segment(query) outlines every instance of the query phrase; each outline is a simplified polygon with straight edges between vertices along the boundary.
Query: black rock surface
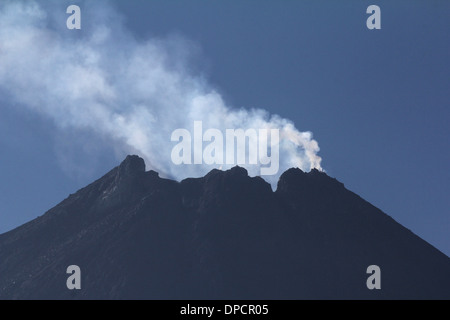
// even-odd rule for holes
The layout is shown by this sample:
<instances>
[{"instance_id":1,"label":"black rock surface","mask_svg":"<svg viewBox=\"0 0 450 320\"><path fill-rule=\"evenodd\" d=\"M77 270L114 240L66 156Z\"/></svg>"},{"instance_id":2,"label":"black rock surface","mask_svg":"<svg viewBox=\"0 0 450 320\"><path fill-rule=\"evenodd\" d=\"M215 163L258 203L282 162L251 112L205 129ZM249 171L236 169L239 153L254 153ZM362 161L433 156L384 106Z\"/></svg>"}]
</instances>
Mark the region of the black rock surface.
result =
<instances>
[{"instance_id":1,"label":"black rock surface","mask_svg":"<svg viewBox=\"0 0 450 320\"><path fill-rule=\"evenodd\" d=\"M305 173L298 169L289 169L280 178L276 193L262 178L250 178L245 169L237 167L227 171L213 170L204 177L187 179L179 182L160 178L155 171L145 172L145 162L137 156L128 156L123 162L100 179L75 193L40 217L10 232L0 235L0 299L437 299L450 299L450 259L378 209L344 187L342 183L317 170ZM366 286L368 265L378 265L381 269L381 290L369 290ZM78 265L81 269L81 290L67 290L68 265Z\"/></svg>"}]
</instances>

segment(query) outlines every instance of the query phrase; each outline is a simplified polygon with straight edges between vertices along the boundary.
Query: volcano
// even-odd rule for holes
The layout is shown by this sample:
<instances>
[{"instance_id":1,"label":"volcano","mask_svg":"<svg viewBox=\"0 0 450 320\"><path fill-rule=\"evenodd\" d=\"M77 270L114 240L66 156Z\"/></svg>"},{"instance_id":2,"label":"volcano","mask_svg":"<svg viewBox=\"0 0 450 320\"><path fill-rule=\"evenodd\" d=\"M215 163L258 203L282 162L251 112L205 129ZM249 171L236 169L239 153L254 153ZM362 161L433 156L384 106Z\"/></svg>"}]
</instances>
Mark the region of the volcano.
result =
<instances>
[{"instance_id":1,"label":"volcano","mask_svg":"<svg viewBox=\"0 0 450 320\"><path fill-rule=\"evenodd\" d=\"M298 169L289 169L280 177L276 191L260 177L249 177L245 169L238 167L225 171L213 170L203 177L186 179L180 182L161 178L157 172L145 170L145 161L137 156L128 156L122 163L98 180L73 194L43 215L7 233L0 235L0 299L450 299L450 258L345 187L341 182L316 169L306 173ZM70 275L65 272L71 264L79 266L81 274L81 290L69 290L65 283ZM379 267L380 289L369 289L367 268L374 265Z\"/></svg>"}]
</instances>

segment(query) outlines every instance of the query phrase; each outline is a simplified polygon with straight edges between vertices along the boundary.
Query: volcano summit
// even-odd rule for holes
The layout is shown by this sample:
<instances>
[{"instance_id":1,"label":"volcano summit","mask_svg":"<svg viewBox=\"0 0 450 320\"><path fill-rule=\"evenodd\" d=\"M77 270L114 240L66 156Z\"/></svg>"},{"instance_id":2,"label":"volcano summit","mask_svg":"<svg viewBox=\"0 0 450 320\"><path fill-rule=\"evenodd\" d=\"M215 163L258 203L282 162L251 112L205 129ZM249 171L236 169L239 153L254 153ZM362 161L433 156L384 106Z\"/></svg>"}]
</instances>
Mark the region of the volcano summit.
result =
<instances>
[{"instance_id":1,"label":"volcano summit","mask_svg":"<svg viewBox=\"0 0 450 320\"><path fill-rule=\"evenodd\" d=\"M0 235L0 299L378 299L450 299L450 259L445 255L369 203L345 188L342 183L317 170L306 173L298 169L289 169L281 175L276 192L261 177L249 177L245 169L237 167L227 171L213 170L201 178L191 178L178 182L162 178L154 171L146 172L144 160L136 156L128 156L120 165L95 182L73 194L42 216L14 230ZM81 290L69 290L66 285L67 266L78 265L81 271ZM366 284L369 275L366 271L372 264L380 267L381 289L369 290Z\"/></svg>"}]
</instances>

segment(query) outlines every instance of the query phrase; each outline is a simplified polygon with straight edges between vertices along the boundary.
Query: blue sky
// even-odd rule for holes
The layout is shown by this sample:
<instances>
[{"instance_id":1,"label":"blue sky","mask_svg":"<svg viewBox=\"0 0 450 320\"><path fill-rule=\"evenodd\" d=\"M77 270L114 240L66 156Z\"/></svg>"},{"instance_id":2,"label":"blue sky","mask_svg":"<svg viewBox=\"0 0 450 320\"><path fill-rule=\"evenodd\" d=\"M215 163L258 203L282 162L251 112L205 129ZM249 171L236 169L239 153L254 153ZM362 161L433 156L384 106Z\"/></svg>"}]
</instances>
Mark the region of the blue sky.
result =
<instances>
[{"instance_id":1,"label":"blue sky","mask_svg":"<svg viewBox=\"0 0 450 320\"><path fill-rule=\"evenodd\" d=\"M88 36L101 23L111 28L115 44L101 52L110 62L121 46L141 44L151 39L163 40L169 58L182 63L183 73L196 76L217 92L226 104L235 108L259 108L291 120L299 131L311 131L319 144L323 168L332 176L446 254L450 256L449 142L450 60L449 1L262 1L122 1L106 1L109 10L100 2L94 5L78 1L59 1L52 5L45 1L36 1L53 19L48 27L64 38L64 44ZM119 146L106 134L100 134L80 118L81 125L74 128L69 119L74 119L71 113L55 116L40 112L38 107L32 107L34 96L27 93L37 89L27 77L26 86L13 95L5 80L0 87L0 168L0 233L9 230L42 214L70 194L99 177L118 164L127 153L135 150ZM65 8L70 4L79 4L82 11L82 31L65 31ZM382 30L367 30L366 25L366 7L375 3L381 7ZM177 48L187 52L187 57L174 55ZM0 71L9 69L0 60ZM60 105L66 103L58 100L52 112ZM70 124L60 124L65 116ZM120 85L129 86L133 84L118 81Z\"/></svg>"}]
</instances>

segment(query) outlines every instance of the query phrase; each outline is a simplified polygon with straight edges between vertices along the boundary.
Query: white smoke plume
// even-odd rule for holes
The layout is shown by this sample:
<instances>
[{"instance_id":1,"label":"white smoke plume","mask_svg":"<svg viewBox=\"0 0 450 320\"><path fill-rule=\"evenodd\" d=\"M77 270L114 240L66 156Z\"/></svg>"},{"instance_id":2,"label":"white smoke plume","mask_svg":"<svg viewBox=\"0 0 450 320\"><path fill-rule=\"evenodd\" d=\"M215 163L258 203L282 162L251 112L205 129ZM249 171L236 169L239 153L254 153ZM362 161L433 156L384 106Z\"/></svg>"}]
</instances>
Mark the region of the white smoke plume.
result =
<instances>
[{"instance_id":1,"label":"white smoke plume","mask_svg":"<svg viewBox=\"0 0 450 320\"><path fill-rule=\"evenodd\" d=\"M8 95L8 99L17 105L52 119L61 130L70 129L87 130L111 141L125 152L134 151L146 160L147 168L160 172L164 176L180 179L201 176L216 166L200 165L174 165L171 160L171 151L175 144L171 140L171 133L178 128L191 129L194 121L202 120L204 128L215 128L219 129L276 128L280 130L280 167L278 175L264 178L274 185L280 174L290 167L298 167L306 171L315 168L320 168L321 158L317 155L319 148L311 133L298 131L292 122L260 109L236 109L228 105L221 96L201 75L192 71L189 60L193 45L188 41L175 37L155 39L138 40L125 28L118 14L106 3L94 1L82 3L82 31L66 30L65 21L68 17L60 3L41 1L2 1L0 5L0 90ZM246 166L252 176L260 174L256 165ZM54 12L57 6L59 16Z\"/></svg>"}]
</instances>

